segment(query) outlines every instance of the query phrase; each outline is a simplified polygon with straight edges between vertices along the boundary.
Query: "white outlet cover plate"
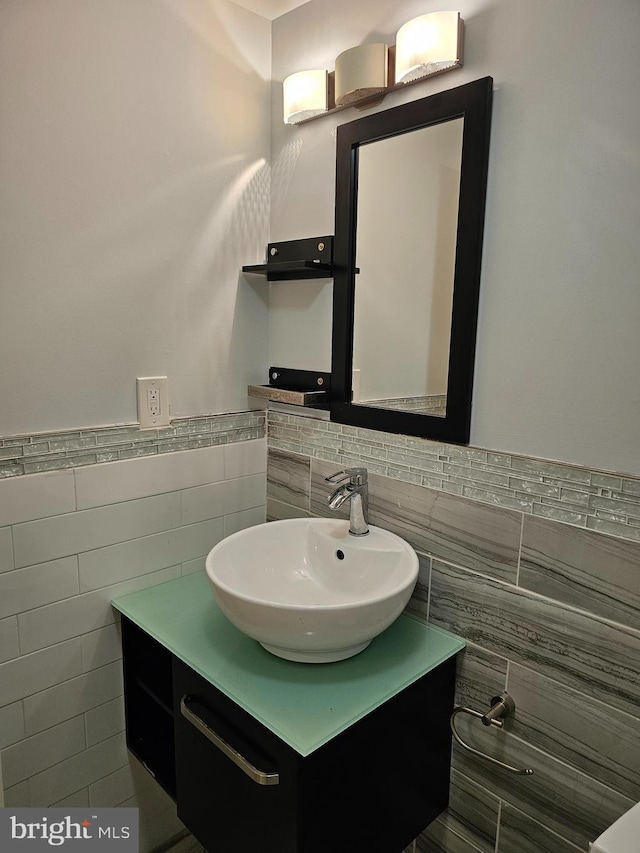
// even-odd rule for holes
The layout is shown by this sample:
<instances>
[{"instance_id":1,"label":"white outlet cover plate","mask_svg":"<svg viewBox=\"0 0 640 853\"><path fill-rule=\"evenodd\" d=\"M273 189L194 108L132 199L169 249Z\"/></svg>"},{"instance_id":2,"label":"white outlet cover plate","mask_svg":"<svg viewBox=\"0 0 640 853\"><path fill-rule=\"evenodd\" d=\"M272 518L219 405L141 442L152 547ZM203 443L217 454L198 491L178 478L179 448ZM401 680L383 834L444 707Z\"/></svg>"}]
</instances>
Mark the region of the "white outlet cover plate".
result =
<instances>
[{"instance_id":1,"label":"white outlet cover plate","mask_svg":"<svg viewBox=\"0 0 640 853\"><path fill-rule=\"evenodd\" d=\"M168 379L165 375L157 377L138 377L136 381L138 418L140 425L140 429L150 429L170 425L169 408ZM149 392L153 390L159 391L158 412L152 412L149 402Z\"/></svg>"}]
</instances>

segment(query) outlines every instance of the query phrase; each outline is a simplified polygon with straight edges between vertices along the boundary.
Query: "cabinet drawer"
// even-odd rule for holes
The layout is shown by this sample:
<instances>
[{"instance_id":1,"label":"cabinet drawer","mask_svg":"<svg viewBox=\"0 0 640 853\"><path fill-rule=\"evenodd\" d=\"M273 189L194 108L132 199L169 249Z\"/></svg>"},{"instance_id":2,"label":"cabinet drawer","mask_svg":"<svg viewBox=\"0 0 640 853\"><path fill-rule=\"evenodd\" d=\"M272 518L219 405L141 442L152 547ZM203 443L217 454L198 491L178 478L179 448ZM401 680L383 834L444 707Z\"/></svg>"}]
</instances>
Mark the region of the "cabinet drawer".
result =
<instances>
[{"instance_id":1,"label":"cabinet drawer","mask_svg":"<svg viewBox=\"0 0 640 853\"><path fill-rule=\"evenodd\" d=\"M176 761L178 816L206 848L221 853L244 853L248 850L259 850L263 853L295 853L298 849L298 818L297 813L299 756L262 725L179 660L174 659L174 666Z\"/></svg>"}]
</instances>

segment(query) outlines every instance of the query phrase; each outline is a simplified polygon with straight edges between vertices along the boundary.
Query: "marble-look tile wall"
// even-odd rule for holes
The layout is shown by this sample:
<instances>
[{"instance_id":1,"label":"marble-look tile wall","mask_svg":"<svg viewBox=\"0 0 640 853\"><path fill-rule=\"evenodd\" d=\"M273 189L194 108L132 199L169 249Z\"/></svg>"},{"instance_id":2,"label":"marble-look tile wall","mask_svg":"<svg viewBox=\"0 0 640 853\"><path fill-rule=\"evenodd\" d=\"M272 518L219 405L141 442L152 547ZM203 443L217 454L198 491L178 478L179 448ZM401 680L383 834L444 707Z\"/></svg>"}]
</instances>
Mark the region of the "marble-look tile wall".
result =
<instances>
[{"instance_id":1,"label":"marble-look tile wall","mask_svg":"<svg viewBox=\"0 0 640 853\"><path fill-rule=\"evenodd\" d=\"M406 478L418 469L406 467L400 480L388 453L394 442L409 441L414 458L432 454L436 443L360 430L352 436L347 427L269 412L268 517L273 519L302 515L329 515L325 477L342 465L363 464L365 456L378 460L370 468L370 521L404 536L418 552L421 566L419 582L408 609L412 614L466 638L468 646L459 657L456 702L480 709L487 709L490 698L506 689L515 699L518 711L502 732L486 728L471 717L457 716L459 733L471 744L511 764L534 769L534 776L511 775L453 745L450 808L414 842L417 853L577 853L640 798L640 544L634 537L586 528L604 518L595 514L572 519L561 513L554 519L536 514L534 504L479 499L475 489L452 493L441 484ZM635 478L519 458L509 477L526 470L530 491L565 487L550 480L552 471L581 486L587 496L585 507L595 511L605 482L620 487L608 501L637 493ZM468 459L484 459L478 471L487 473L487 452L470 448L450 448ZM628 514L614 524L634 530ZM544 513L558 504L540 504Z\"/></svg>"}]
</instances>

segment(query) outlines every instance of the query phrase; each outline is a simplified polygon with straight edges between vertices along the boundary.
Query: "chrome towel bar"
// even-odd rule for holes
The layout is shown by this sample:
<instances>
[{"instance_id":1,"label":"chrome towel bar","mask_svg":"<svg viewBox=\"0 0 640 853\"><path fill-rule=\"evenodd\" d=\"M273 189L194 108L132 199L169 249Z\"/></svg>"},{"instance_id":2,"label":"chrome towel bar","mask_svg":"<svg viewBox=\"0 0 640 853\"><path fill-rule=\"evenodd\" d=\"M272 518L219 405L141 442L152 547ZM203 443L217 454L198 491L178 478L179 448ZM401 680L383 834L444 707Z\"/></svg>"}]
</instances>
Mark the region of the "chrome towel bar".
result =
<instances>
[{"instance_id":1,"label":"chrome towel bar","mask_svg":"<svg viewBox=\"0 0 640 853\"><path fill-rule=\"evenodd\" d=\"M462 740L455 727L455 719L458 714L463 713L480 719L485 726L503 727L503 720L515 712L515 702L508 693L504 692L498 696L494 696L491 700L491 708L485 714L468 707L460 706L455 707L450 718L450 726L454 739L464 749L475 755L496 765L509 772L521 775L532 775L535 771L525 768L516 768L474 748Z\"/></svg>"},{"instance_id":2,"label":"chrome towel bar","mask_svg":"<svg viewBox=\"0 0 640 853\"><path fill-rule=\"evenodd\" d=\"M180 710L182 715L202 734L228 758L256 783L260 785L279 785L279 774L275 772L268 772L259 770L246 758L231 746L216 732L207 725L188 705L191 698L186 694L180 700Z\"/></svg>"}]
</instances>

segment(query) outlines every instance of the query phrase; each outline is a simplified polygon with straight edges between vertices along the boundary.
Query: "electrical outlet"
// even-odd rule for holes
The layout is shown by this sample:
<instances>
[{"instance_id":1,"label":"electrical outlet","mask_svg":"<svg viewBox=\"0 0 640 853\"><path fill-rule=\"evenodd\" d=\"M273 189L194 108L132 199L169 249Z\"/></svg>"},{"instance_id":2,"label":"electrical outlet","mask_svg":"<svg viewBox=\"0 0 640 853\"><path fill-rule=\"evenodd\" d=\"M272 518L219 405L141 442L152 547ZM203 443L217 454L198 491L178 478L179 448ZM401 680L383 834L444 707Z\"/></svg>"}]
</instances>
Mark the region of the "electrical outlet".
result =
<instances>
[{"instance_id":1,"label":"electrical outlet","mask_svg":"<svg viewBox=\"0 0 640 853\"><path fill-rule=\"evenodd\" d=\"M170 425L168 390L168 377L164 377L140 377L136 379L137 389L137 400L138 418L140 425L140 429L148 429Z\"/></svg>"}]
</instances>

